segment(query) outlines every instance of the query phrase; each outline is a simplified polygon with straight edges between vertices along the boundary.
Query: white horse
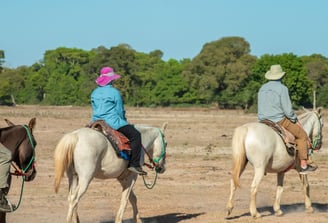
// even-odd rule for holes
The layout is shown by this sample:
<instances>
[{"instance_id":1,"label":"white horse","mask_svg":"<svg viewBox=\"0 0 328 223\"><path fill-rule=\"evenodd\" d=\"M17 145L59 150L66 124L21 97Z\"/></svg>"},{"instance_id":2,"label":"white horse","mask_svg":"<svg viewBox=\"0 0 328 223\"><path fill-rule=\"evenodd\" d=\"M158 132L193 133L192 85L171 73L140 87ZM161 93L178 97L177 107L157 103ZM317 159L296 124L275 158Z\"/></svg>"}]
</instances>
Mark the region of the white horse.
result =
<instances>
[{"instance_id":1,"label":"white horse","mask_svg":"<svg viewBox=\"0 0 328 223\"><path fill-rule=\"evenodd\" d=\"M133 187L136 181L138 175L127 170L128 161L118 157L111 144L107 138L101 132L88 128L82 128L69 133L65 134L57 144L54 155L55 167L55 190L57 194L60 185L61 179L66 171L69 183L69 190L68 199L69 205L66 223L79 223L79 219L77 209L79 200L86 191L92 179L95 178L103 179L116 178L120 183L123 189L122 193L120 206L115 219L115 223L122 223L124 211L129 200L133 209L133 217L136 223L142 222L138 212L137 203L137 199L133 191ZM153 168L159 173L163 173L165 170L166 142L163 135L166 128L167 123L163 123L162 129L141 125L135 125L136 129L140 131L143 145L145 153L149 156Z\"/></svg>"},{"instance_id":2,"label":"white horse","mask_svg":"<svg viewBox=\"0 0 328 223\"><path fill-rule=\"evenodd\" d=\"M256 204L256 196L260 182L266 173L277 173L277 187L276 196L273 207L276 215L279 216L283 214L280 208L281 195L283 191L283 183L285 172L292 168L297 168L296 162L298 158L288 155L285 144L279 135L270 127L265 124L259 123L248 123L238 127L235 130L232 141L232 147L233 167L231 183L231 191L227 206L228 215L230 215L234 206L233 202L236 189L239 185L240 177L244 170L248 162L250 162L254 168L254 177L251 185L250 210L251 217L258 218L262 215L257 211ZM322 141L322 118L320 113L321 109L313 111L308 111L302 114L298 117L311 141L313 148L320 149ZM305 197L305 207L307 212L313 212L312 206L309 193L309 187L307 175L299 175L302 183Z\"/></svg>"}]
</instances>

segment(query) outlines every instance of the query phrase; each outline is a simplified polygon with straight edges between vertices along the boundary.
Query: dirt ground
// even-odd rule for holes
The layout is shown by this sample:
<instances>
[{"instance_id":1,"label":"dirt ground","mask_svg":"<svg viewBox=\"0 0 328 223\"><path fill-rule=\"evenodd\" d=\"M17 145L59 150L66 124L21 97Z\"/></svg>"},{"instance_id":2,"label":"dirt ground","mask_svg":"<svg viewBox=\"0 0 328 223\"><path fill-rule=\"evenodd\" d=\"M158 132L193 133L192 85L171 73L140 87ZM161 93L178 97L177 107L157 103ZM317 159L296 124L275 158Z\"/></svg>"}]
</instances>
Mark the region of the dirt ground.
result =
<instances>
[{"instance_id":1,"label":"dirt ground","mask_svg":"<svg viewBox=\"0 0 328 223\"><path fill-rule=\"evenodd\" d=\"M272 174L266 175L261 183L257 199L257 207L264 217L255 220L250 216L248 208L250 186L253 175L253 168L249 165L241 178L242 188L237 190L234 209L231 216L227 218L225 206L229 195L231 164L231 140L233 129L238 126L247 122L256 121L256 114L246 114L242 111L225 111L214 109L178 109L158 108L154 109L138 108L127 108L127 117L131 123L138 123L161 127L164 122L168 121L168 126L165 136L168 143L167 152L167 169L165 173L160 175L154 188L150 190L145 187L142 178L138 179L134 189L138 199L139 211L144 223L196 223L270 222L295 223L300 222L305 223L328 222L328 157L327 140L328 130L326 125L323 130L324 140L322 149L315 153L314 160L319 167L317 171L309 176L314 213L308 214L304 210L302 189L296 171L291 171L286 174L284 191L281 202L284 214L281 218L274 215L272 206L275 195L276 176ZM55 146L64 133L80 128L89 122L91 111L89 107L56 107L18 106L14 108L8 107L0 107L0 128L7 125L2 119L6 118L17 124L27 124L32 117L37 117L37 124L34 134L37 141L36 154L38 174L34 181L25 183L22 200L19 209L13 213L7 214L7 223L56 223L65 222L67 211L67 178L63 178L58 195L54 193L53 184L53 154ZM107 180L93 180L87 192L79 204L79 215L82 223L112 223L120 202L120 186L114 178ZM21 178L14 177L9 197L12 203L18 203L22 182ZM132 206L128 205L124 215L125 223L132 223ZM148 177L150 181L154 175L150 172Z\"/></svg>"}]
</instances>

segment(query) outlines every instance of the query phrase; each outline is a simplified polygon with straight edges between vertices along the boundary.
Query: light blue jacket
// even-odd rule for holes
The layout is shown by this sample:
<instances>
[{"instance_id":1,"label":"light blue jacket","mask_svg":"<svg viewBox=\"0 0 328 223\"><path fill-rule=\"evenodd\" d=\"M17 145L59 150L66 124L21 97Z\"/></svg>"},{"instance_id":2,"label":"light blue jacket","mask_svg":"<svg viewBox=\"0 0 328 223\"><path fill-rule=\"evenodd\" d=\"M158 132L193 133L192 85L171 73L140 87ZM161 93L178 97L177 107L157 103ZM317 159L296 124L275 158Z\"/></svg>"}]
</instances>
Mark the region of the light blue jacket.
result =
<instances>
[{"instance_id":1,"label":"light blue jacket","mask_svg":"<svg viewBox=\"0 0 328 223\"><path fill-rule=\"evenodd\" d=\"M92 92L91 97L92 114L91 121L99 120L101 119L105 121L109 126L116 130L128 124L127 120L125 116L125 111L122 98L120 92L110 84L102 87L99 86Z\"/></svg>"},{"instance_id":2,"label":"light blue jacket","mask_svg":"<svg viewBox=\"0 0 328 223\"><path fill-rule=\"evenodd\" d=\"M292 104L291 103L289 94L288 89L285 85L282 84L280 80L271 80L264 84L260 89L258 93L258 117L259 121L264 119L268 119L276 123L280 121L286 117L293 122L297 122L297 117L292 108Z\"/></svg>"}]
</instances>

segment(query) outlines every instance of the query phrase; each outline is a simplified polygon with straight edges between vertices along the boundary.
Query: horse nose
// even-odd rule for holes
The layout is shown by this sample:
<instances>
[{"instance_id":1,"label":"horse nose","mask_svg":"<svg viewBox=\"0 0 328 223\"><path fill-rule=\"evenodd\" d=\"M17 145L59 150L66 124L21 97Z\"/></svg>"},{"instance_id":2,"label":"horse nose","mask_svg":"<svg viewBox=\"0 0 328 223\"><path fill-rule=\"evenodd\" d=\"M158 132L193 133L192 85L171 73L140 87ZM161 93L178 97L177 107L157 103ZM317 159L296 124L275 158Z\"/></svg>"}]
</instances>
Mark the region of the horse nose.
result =
<instances>
[{"instance_id":1,"label":"horse nose","mask_svg":"<svg viewBox=\"0 0 328 223\"><path fill-rule=\"evenodd\" d=\"M27 176L25 176L25 181L28 181L26 182L34 180L36 176L37 172L33 167L33 169L32 174L31 174Z\"/></svg>"},{"instance_id":2,"label":"horse nose","mask_svg":"<svg viewBox=\"0 0 328 223\"><path fill-rule=\"evenodd\" d=\"M159 173L164 173L165 171L165 167L156 167L156 172Z\"/></svg>"}]
</instances>

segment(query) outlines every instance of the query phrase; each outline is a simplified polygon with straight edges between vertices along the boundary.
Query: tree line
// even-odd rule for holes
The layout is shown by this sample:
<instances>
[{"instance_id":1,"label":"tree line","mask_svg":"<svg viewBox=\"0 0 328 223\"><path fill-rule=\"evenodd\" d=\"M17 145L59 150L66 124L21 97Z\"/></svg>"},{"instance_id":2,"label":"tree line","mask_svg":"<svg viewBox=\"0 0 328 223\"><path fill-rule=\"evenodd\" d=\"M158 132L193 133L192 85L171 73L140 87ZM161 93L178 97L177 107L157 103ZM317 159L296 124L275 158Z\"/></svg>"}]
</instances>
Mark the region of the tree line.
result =
<instances>
[{"instance_id":1,"label":"tree line","mask_svg":"<svg viewBox=\"0 0 328 223\"><path fill-rule=\"evenodd\" d=\"M91 91L96 87L95 80L102 66L112 66L117 73L121 74L122 78L115 81L115 86L119 88L126 104L130 106L216 106L222 109L246 109L255 112L257 105L257 91L265 81L264 74L274 64L280 64L286 73L283 83L288 86L291 98L294 106L313 107L315 95L317 105L324 106L328 105L328 59L319 54L304 56L297 56L291 52L278 55L265 54L259 58L250 54L250 45L243 37L225 37L220 39L204 44L198 55L191 59L187 58L181 60L171 59L164 62L162 50L155 50L148 53L138 52L125 43L107 49L103 45L89 51L73 48L60 47L53 50L47 50L40 61L30 66L22 66L12 69L3 66L5 59L5 52L0 49L0 104L4 105L27 104L52 105L89 105Z\"/></svg>"}]
</instances>

